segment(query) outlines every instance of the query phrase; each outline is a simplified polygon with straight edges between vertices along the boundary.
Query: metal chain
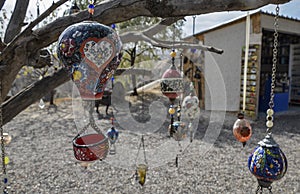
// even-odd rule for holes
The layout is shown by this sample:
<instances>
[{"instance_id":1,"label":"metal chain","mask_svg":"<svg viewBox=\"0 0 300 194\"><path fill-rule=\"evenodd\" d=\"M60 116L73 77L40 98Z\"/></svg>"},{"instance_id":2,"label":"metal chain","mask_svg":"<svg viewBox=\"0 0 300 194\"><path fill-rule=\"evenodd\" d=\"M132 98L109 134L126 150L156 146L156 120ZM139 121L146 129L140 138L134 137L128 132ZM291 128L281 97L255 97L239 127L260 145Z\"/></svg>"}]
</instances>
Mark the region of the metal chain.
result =
<instances>
[{"instance_id":1,"label":"metal chain","mask_svg":"<svg viewBox=\"0 0 300 194\"><path fill-rule=\"evenodd\" d=\"M4 184L3 190L3 192L4 194L8 193L8 189L6 185L5 184L6 184L8 180L7 179L6 165L5 160L5 154L6 156L5 149L4 139L3 130L3 117L2 106L3 102L2 97L2 80L0 80L0 104L1 102L0 109L0 127L1 143L2 159L2 168L3 176L3 180L2 180Z\"/></svg>"},{"instance_id":2,"label":"metal chain","mask_svg":"<svg viewBox=\"0 0 300 194\"><path fill-rule=\"evenodd\" d=\"M262 194L263 192L263 187L262 186L258 186L256 192L256 194ZM272 186L269 186L267 189L269 190L269 194L273 194L272 190Z\"/></svg>"},{"instance_id":3,"label":"metal chain","mask_svg":"<svg viewBox=\"0 0 300 194\"><path fill-rule=\"evenodd\" d=\"M258 186L256 192L256 194L262 194L263 192L262 187L260 186Z\"/></svg>"},{"instance_id":4,"label":"metal chain","mask_svg":"<svg viewBox=\"0 0 300 194\"><path fill-rule=\"evenodd\" d=\"M277 58L278 50L277 51L278 43L278 23L279 11L279 7L277 4L276 9L276 14L274 18L274 32L273 37L274 35L273 52L273 56L272 63L273 61L272 69L271 86L270 99L269 104L269 108L272 109L273 109L274 105L274 93L276 77L277 62Z\"/></svg>"},{"instance_id":5,"label":"metal chain","mask_svg":"<svg viewBox=\"0 0 300 194\"><path fill-rule=\"evenodd\" d=\"M274 194L272 192L272 186L269 186L268 189L270 194Z\"/></svg>"},{"instance_id":6,"label":"metal chain","mask_svg":"<svg viewBox=\"0 0 300 194\"><path fill-rule=\"evenodd\" d=\"M270 95L269 108L267 111L267 120L266 124L267 128L267 133L271 133L271 129L273 126L273 116L274 110L273 112L274 104L274 93L276 77L277 61L277 57L278 51L277 46L278 48L278 25L279 9L279 5L277 5L276 8L276 13L274 19L274 32L273 37L274 35L273 48L272 68L271 83L271 88Z\"/></svg>"}]
</instances>

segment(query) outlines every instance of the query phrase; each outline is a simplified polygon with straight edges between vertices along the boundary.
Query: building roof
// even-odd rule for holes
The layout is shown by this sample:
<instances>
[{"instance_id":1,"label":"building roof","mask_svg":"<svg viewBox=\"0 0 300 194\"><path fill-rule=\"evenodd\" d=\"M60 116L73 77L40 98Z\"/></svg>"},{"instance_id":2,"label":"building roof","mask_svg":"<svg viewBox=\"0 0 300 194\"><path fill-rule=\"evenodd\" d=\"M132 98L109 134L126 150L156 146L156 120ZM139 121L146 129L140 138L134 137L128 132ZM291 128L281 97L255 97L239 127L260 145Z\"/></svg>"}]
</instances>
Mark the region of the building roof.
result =
<instances>
[{"instance_id":1,"label":"building roof","mask_svg":"<svg viewBox=\"0 0 300 194\"><path fill-rule=\"evenodd\" d=\"M186 39L190 38L194 36L198 36L218 29L224 27L228 25L231 25L238 22L242 21L246 19L247 15L244 15L224 22L211 27L199 32L185 38ZM267 12L260 10L253 12L250 15L250 16L258 14L262 14L271 16L275 16L275 14ZM280 15L279 17L285 19L296 21L300 22L300 19L294 18L287 16Z\"/></svg>"}]
</instances>

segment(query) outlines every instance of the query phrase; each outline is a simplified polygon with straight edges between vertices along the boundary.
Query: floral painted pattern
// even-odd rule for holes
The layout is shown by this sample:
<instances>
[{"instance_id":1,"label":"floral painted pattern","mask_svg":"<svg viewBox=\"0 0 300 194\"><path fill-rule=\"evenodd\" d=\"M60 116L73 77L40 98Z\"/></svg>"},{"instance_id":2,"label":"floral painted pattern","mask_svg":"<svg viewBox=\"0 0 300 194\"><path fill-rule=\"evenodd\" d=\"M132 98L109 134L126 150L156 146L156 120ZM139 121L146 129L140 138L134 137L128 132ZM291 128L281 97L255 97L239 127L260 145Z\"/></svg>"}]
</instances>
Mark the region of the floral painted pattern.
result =
<instances>
[{"instance_id":1,"label":"floral painted pattern","mask_svg":"<svg viewBox=\"0 0 300 194\"><path fill-rule=\"evenodd\" d=\"M266 181L272 182L276 180L278 180L283 177L286 172L287 168L287 160L285 156L279 147L272 147L270 148L259 146L253 152L250 156L248 160L248 165L249 169L251 172L253 174L259 179Z\"/></svg>"}]
</instances>

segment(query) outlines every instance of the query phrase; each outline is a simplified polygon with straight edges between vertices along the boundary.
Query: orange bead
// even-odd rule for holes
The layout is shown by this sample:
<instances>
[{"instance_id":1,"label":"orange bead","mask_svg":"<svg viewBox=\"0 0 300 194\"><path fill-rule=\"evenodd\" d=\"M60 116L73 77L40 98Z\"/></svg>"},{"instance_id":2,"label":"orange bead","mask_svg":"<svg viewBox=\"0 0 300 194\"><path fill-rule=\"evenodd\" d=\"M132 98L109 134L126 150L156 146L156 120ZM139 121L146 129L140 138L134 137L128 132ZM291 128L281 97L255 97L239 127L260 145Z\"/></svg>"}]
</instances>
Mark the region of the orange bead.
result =
<instances>
[{"instance_id":1,"label":"orange bead","mask_svg":"<svg viewBox=\"0 0 300 194\"><path fill-rule=\"evenodd\" d=\"M233 129L233 133L236 139L242 143L246 143L251 137L252 133L252 128L249 122L245 119L237 119L235 123L234 124Z\"/></svg>"}]
</instances>

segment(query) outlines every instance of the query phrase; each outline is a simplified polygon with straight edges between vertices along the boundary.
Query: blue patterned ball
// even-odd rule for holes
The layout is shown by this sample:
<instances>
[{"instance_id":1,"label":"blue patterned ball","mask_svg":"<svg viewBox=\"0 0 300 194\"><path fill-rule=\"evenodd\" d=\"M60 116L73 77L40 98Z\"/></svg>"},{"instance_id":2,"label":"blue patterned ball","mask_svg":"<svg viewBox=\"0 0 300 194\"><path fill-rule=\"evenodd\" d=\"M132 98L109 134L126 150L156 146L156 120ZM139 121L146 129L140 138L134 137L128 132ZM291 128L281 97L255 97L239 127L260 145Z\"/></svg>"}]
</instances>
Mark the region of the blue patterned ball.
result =
<instances>
[{"instance_id":1,"label":"blue patterned ball","mask_svg":"<svg viewBox=\"0 0 300 194\"><path fill-rule=\"evenodd\" d=\"M250 156L248 160L248 167L252 174L255 175L259 182L260 183L265 184L260 186L263 186L268 187L272 182L280 179L284 176L287 170L287 160L283 152L282 151L279 147L268 147L258 146L253 152Z\"/></svg>"}]
</instances>

